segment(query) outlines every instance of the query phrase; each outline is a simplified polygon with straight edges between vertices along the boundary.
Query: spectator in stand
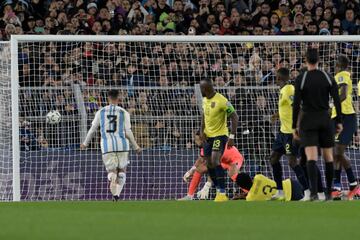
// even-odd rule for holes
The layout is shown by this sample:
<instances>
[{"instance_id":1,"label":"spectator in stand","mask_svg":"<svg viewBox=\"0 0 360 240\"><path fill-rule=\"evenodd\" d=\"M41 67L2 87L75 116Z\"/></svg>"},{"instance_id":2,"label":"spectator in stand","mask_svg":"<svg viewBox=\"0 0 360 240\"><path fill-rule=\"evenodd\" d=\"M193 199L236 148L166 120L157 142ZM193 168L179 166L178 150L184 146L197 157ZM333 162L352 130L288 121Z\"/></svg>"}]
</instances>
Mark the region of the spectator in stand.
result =
<instances>
[{"instance_id":1,"label":"spectator in stand","mask_svg":"<svg viewBox=\"0 0 360 240\"><path fill-rule=\"evenodd\" d=\"M348 33L348 34L352 34L356 32L355 15L354 10L352 9L347 9L345 12L345 18L346 19L342 20L341 25L342 29Z\"/></svg>"}]
</instances>

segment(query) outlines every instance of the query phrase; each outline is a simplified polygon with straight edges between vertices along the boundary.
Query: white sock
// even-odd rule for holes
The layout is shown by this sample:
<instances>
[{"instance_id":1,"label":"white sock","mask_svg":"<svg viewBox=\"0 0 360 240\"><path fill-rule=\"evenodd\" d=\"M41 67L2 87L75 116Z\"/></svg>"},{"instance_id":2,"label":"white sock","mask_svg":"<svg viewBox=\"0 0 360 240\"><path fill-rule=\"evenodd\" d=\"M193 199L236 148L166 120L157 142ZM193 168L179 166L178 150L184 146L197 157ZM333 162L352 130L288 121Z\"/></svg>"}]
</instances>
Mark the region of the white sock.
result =
<instances>
[{"instance_id":1,"label":"white sock","mask_svg":"<svg viewBox=\"0 0 360 240\"><path fill-rule=\"evenodd\" d=\"M311 193L309 189L306 189L304 192L304 198L310 198Z\"/></svg>"},{"instance_id":2,"label":"white sock","mask_svg":"<svg viewBox=\"0 0 360 240\"><path fill-rule=\"evenodd\" d=\"M111 195L116 195L117 175L114 173L110 172L109 174L108 172L108 179L110 182L110 187L109 185L110 191L113 194Z\"/></svg>"},{"instance_id":3,"label":"white sock","mask_svg":"<svg viewBox=\"0 0 360 240\"><path fill-rule=\"evenodd\" d=\"M319 200L323 200L321 201L325 200L325 196L324 192L319 192L318 195Z\"/></svg>"},{"instance_id":4,"label":"white sock","mask_svg":"<svg viewBox=\"0 0 360 240\"><path fill-rule=\"evenodd\" d=\"M116 194L114 195L119 196L122 191L126 181L126 174L124 172L120 172L119 174L118 172L118 183L116 185Z\"/></svg>"},{"instance_id":5,"label":"white sock","mask_svg":"<svg viewBox=\"0 0 360 240\"><path fill-rule=\"evenodd\" d=\"M351 186L356 186L358 184L356 180L355 182L351 183L348 184Z\"/></svg>"}]
</instances>

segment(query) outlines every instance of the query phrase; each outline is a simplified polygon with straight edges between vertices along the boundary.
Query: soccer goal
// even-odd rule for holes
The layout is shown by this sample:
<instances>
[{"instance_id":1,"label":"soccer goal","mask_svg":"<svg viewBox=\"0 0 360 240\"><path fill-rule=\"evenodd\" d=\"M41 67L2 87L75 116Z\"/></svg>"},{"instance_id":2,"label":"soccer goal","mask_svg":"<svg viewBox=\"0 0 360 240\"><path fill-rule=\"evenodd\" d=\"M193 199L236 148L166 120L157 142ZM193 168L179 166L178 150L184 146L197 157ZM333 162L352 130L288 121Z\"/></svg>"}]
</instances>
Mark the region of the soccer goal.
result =
<instances>
[{"instance_id":1,"label":"soccer goal","mask_svg":"<svg viewBox=\"0 0 360 240\"><path fill-rule=\"evenodd\" d=\"M96 111L106 104L106 92L111 89L118 89L121 93L121 104L131 115L133 132L139 144L144 149L141 155L130 154L130 164L127 170L127 182L120 198L131 200L176 199L186 194L187 185L181 178L199 156L199 150L194 141L194 136L200 125L202 99L198 83L202 78L211 78L219 91L232 102L239 115L239 123L236 144L245 157L245 170L252 175L260 172L271 177L269 158L272 143L279 127L278 123L272 116L276 113L279 90L275 83L275 71L282 66L291 69L291 79L295 78L304 66L304 53L309 46L319 47L321 59L320 67L334 75L336 55L345 54L350 58L352 77L355 86L360 76L360 38L356 36L143 36L45 36L23 35L12 37L11 42L0 42L0 49L0 197L0 201L83 200L103 200L110 199L105 169L102 162L98 134L94 137L88 150L80 151L79 145L84 139ZM359 142L355 139L348 152L356 173L360 170ZM286 163L282 164L286 177L292 174ZM229 195L235 191L233 185L228 183ZM48 119L54 111L57 118ZM354 101L358 109L356 95L354 90Z\"/></svg>"}]
</instances>

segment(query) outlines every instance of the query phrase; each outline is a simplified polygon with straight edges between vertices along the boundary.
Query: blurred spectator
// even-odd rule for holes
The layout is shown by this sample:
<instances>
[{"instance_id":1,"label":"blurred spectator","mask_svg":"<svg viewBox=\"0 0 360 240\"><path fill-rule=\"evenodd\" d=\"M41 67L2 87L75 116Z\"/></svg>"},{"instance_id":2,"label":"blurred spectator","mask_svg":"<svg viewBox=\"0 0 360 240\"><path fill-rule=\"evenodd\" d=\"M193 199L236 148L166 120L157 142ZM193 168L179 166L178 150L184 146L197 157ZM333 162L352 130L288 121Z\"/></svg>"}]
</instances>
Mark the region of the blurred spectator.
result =
<instances>
[{"instance_id":1,"label":"blurred spectator","mask_svg":"<svg viewBox=\"0 0 360 240\"><path fill-rule=\"evenodd\" d=\"M270 1L240 0L242 1L216 0L185 1L179 0L170 1L162 0L148 0L136 1L132 0L114 1L110 0L104 1L91 1L76 0L72 1L52 0L47 1L42 0L24 1L5 1L1 7L0 23L1 39L8 40L12 34L30 33L35 34L164 34L219 34L223 35L252 34L260 34L260 28L254 31L255 26L262 26L261 34L303 34L303 30L308 33L308 23L313 22L324 25L326 20L330 34L335 26L335 33L357 34L360 23L356 23L360 9L358 0L348 0L340 3L334 0L305 0L302 5L300 1L279 0L277 5L275 1ZM332 24L334 18L340 19L340 26ZM319 27L318 31L325 27Z\"/></svg>"}]
</instances>

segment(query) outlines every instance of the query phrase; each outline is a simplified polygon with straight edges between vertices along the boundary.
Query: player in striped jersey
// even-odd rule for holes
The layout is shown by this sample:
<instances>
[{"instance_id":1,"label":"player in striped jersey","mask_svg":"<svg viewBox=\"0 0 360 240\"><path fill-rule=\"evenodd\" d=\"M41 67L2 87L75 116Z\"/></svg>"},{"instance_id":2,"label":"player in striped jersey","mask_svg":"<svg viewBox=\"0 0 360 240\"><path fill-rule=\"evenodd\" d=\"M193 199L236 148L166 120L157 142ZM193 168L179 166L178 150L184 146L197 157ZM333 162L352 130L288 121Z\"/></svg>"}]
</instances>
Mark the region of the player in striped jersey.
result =
<instances>
[{"instance_id":1,"label":"player in striped jersey","mask_svg":"<svg viewBox=\"0 0 360 240\"><path fill-rule=\"evenodd\" d=\"M102 108L96 113L90 129L87 134L85 141L80 146L82 150L86 148L90 142L93 135L100 126L101 138L101 149L103 156L103 161L108 174L108 179L110 183L110 190L113 196L113 200L117 201L126 181L126 167L128 164L128 153L130 149L130 143L133 149L138 153L140 153L141 149L136 142L133 134L131 130L130 117L129 113L124 109L118 106L119 92L116 90L110 90L108 93L108 97L109 105Z\"/></svg>"}]
</instances>

